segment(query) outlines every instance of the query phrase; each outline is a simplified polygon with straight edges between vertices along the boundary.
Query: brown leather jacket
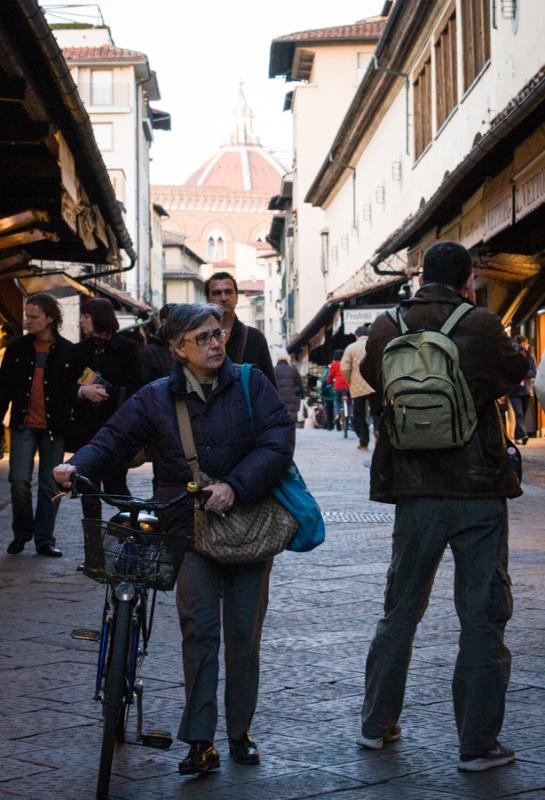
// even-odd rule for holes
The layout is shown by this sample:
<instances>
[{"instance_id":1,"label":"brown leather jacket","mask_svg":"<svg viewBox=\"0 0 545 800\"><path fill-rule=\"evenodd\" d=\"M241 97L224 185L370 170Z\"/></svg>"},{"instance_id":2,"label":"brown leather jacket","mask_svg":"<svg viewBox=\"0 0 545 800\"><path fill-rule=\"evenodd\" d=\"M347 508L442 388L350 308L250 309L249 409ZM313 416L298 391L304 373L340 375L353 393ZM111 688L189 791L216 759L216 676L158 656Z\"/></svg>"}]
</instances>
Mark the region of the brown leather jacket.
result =
<instances>
[{"instance_id":1,"label":"brown leather jacket","mask_svg":"<svg viewBox=\"0 0 545 800\"><path fill-rule=\"evenodd\" d=\"M470 441L463 448L446 450L408 451L395 450L391 445L383 423L372 461L370 499L385 502L394 502L401 497L435 496L465 498L514 497L522 493L508 459L495 401L517 386L530 367L524 354L515 351L497 316L484 308L477 307L460 321L451 337L459 349L461 368L472 392L478 416L477 428ZM401 313L410 329L425 329L438 330L454 308L465 300L460 293L443 284L427 283L410 299L401 304ZM369 332L366 357L360 367L363 378L375 389L380 401L382 392L381 368L384 346L400 333L388 314L383 314L376 319Z\"/></svg>"}]
</instances>

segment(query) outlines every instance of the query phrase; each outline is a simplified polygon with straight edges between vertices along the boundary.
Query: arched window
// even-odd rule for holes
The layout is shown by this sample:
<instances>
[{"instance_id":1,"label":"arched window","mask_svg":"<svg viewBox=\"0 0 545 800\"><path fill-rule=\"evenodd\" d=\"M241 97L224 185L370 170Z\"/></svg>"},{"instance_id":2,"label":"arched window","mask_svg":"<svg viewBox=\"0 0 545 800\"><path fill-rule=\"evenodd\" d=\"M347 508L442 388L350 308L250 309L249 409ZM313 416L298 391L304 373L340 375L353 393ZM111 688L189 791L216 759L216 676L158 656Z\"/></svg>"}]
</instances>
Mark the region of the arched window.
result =
<instances>
[{"instance_id":1,"label":"arched window","mask_svg":"<svg viewBox=\"0 0 545 800\"><path fill-rule=\"evenodd\" d=\"M225 240L223 232L217 228L209 232L207 242L207 257L209 261L219 261L224 260L226 253Z\"/></svg>"}]
</instances>

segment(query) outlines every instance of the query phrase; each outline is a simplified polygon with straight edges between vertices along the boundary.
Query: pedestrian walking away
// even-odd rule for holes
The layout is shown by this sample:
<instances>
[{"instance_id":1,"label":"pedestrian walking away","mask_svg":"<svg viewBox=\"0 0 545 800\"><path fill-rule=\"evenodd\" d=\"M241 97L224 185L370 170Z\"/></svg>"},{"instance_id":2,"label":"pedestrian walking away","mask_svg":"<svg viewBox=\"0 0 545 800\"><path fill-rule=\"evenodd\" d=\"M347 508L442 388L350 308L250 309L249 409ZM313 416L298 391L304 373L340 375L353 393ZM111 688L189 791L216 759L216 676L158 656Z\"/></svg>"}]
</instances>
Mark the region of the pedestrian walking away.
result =
<instances>
[{"instance_id":1,"label":"pedestrian walking away","mask_svg":"<svg viewBox=\"0 0 545 800\"><path fill-rule=\"evenodd\" d=\"M456 400L465 385L471 394L466 397L468 423L460 436L456 420L452 428L453 443L434 450L436 436L428 433L439 420L442 407L439 393L432 404L419 389L394 399L395 407L386 407L371 467L371 499L396 504L391 561L387 577L383 618L379 621L367 658L360 745L374 750L401 737L399 724L414 635L428 604L434 576L446 547L450 545L456 566L455 605L461 628L453 685L453 701L459 741L459 770L480 771L512 762L515 756L511 748L498 742L503 720L511 657L504 641L504 628L513 611L508 568L508 536L506 499L521 495L518 478L511 465L495 400L511 391L529 371L528 358L513 347L496 315L466 302L473 267L468 251L458 243L442 242L431 246L424 256L422 285L413 298L403 302L393 317L388 313L380 315L371 327L361 374L384 400L382 376L386 361L384 352L390 341L412 336L413 353L418 339L426 338L424 359L440 365L447 347L453 355L446 373ZM458 321L449 333L425 334L437 332L456 316ZM399 347L389 353L389 373ZM454 365L459 357L460 372L457 377ZM404 427L396 436L398 418ZM440 432L450 436L450 425Z\"/></svg>"},{"instance_id":2,"label":"pedestrian walking away","mask_svg":"<svg viewBox=\"0 0 545 800\"><path fill-rule=\"evenodd\" d=\"M297 368L290 363L289 356L286 350L280 349L277 355L277 362L274 368L277 388L280 396L286 405L291 415L292 419L296 422L298 412L304 393L302 380Z\"/></svg>"},{"instance_id":3,"label":"pedestrian walking away","mask_svg":"<svg viewBox=\"0 0 545 800\"><path fill-rule=\"evenodd\" d=\"M147 385L130 398L98 434L55 473L61 484L73 468L95 481L111 468L120 471L136 452L151 440L156 441L158 458L156 499L171 500L186 483L193 480L193 471L182 447L176 412L177 401L182 400L186 406L200 470L216 482L210 483L206 510L225 514L237 502L244 506L261 504L290 465L294 449L294 423L276 390L258 369L252 369L248 388L254 416L250 419L239 367L226 357L222 322L223 308L212 304L178 304L170 311L166 332L176 360L172 376ZM260 641L268 600L269 576L273 559L252 563L224 564L193 550L194 505L181 504L161 518L161 528L187 537L188 549L177 580L177 603L181 628L186 701L177 737L191 746L178 768L181 774L203 774L220 767L220 757L214 743L218 715L217 692L221 630L223 625L225 665L225 712L230 755L235 761L247 765L257 764L261 757L250 730L258 695Z\"/></svg>"},{"instance_id":4,"label":"pedestrian walking away","mask_svg":"<svg viewBox=\"0 0 545 800\"><path fill-rule=\"evenodd\" d=\"M515 430L514 434L516 443L526 445L529 437L526 428L525 418L529 407L530 401L534 394L534 382L537 372L536 362L529 350L529 343L527 337L518 334L514 339L514 348L524 353L530 363L530 367L528 371L517 387L509 395L509 400L513 409L515 417Z\"/></svg>"},{"instance_id":5,"label":"pedestrian walking away","mask_svg":"<svg viewBox=\"0 0 545 800\"><path fill-rule=\"evenodd\" d=\"M328 383L332 385L334 389L334 412L335 416L334 420L339 430L338 422L340 415L341 405L344 397L348 398L348 416L352 416L352 409L350 397L349 385L343 374L341 367L341 361L343 354L343 350L339 349L334 351L333 360L329 365L326 379Z\"/></svg>"},{"instance_id":6,"label":"pedestrian walking away","mask_svg":"<svg viewBox=\"0 0 545 800\"><path fill-rule=\"evenodd\" d=\"M371 415L371 405L376 396L373 389L362 377L360 371L360 365L365 357L369 325L362 325L355 330L356 341L346 347L343 354L340 365L341 371L348 385L352 402L353 425L358 438L358 449L367 450L369 443L369 426L368 419ZM377 433L376 415L373 419L374 432Z\"/></svg>"},{"instance_id":7,"label":"pedestrian walking away","mask_svg":"<svg viewBox=\"0 0 545 800\"><path fill-rule=\"evenodd\" d=\"M143 378L143 382L146 383L165 377L169 376L172 369L173 363L170 347L165 334L165 328L170 309L176 304L168 303L163 305L159 312L160 327L158 331L150 336L149 342L143 349L141 355Z\"/></svg>"},{"instance_id":8,"label":"pedestrian walking away","mask_svg":"<svg viewBox=\"0 0 545 800\"><path fill-rule=\"evenodd\" d=\"M276 385L272 361L266 338L258 329L242 323L237 317L235 312L238 299L238 287L235 279L229 272L216 272L205 283L205 294L208 302L218 304L223 308L224 314L222 323L226 332L225 339L227 356L235 363L250 363L258 367L274 385Z\"/></svg>"},{"instance_id":9,"label":"pedestrian walking away","mask_svg":"<svg viewBox=\"0 0 545 800\"><path fill-rule=\"evenodd\" d=\"M74 451L86 445L130 395L143 384L138 344L117 333L119 326L111 301L100 298L88 298L82 303L80 321L81 329L85 339L74 347L71 369L70 389L72 400L72 410L67 449ZM118 469L114 469L113 465L101 476L106 494L129 495L126 479L128 464L124 464ZM82 495L82 504L84 516L91 519L101 519L101 501L96 497Z\"/></svg>"},{"instance_id":10,"label":"pedestrian walking away","mask_svg":"<svg viewBox=\"0 0 545 800\"><path fill-rule=\"evenodd\" d=\"M10 438L10 465L9 478L11 491L13 539L6 551L12 555L20 554L33 538L38 555L61 558L63 552L55 546L54 528L58 503L52 500L57 490L50 470L64 455L64 440L69 418L69 403L66 389L73 344L59 335L59 328L62 324L62 313L56 298L46 293L39 293L29 297L25 304L27 335L16 339L7 347L0 371L0 420L2 420L11 402ZM39 456L37 505L33 512L31 485L36 452Z\"/></svg>"}]
</instances>

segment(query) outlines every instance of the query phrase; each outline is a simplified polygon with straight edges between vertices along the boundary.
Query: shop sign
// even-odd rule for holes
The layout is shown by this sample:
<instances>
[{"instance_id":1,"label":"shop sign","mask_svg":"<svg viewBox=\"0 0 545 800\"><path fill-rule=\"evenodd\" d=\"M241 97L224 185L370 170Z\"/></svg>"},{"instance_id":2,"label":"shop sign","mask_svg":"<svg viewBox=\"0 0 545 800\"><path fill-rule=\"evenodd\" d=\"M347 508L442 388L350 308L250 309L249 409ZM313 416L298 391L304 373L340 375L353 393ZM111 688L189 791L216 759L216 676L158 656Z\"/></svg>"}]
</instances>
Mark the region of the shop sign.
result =
<instances>
[{"instance_id":1,"label":"shop sign","mask_svg":"<svg viewBox=\"0 0 545 800\"><path fill-rule=\"evenodd\" d=\"M486 241L513 224L513 190L510 186L508 191L503 193L491 204L486 207L484 221L484 231L483 240Z\"/></svg>"},{"instance_id":2,"label":"shop sign","mask_svg":"<svg viewBox=\"0 0 545 800\"><path fill-rule=\"evenodd\" d=\"M344 331L345 335L354 334L357 328L365 324L374 322L377 316L385 310L381 308L365 308L363 309L343 309L343 313Z\"/></svg>"},{"instance_id":3,"label":"shop sign","mask_svg":"<svg viewBox=\"0 0 545 800\"><path fill-rule=\"evenodd\" d=\"M515 219L519 220L526 216L538 207L545 202L545 166L543 166L530 177L516 185L515 192Z\"/></svg>"}]
</instances>

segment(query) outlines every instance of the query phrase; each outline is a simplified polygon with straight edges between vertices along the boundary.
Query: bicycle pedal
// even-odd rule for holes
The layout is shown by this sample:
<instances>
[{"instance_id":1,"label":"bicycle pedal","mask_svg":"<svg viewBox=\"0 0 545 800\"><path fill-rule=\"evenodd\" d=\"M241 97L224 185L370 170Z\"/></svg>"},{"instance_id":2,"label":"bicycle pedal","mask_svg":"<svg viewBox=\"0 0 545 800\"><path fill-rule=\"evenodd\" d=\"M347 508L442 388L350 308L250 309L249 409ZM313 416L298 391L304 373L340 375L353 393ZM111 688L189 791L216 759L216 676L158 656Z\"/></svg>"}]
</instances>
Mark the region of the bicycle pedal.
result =
<instances>
[{"instance_id":1,"label":"bicycle pedal","mask_svg":"<svg viewBox=\"0 0 545 800\"><path fill-rule=\"evenodd\" d=\"M100 632L96 630L81 628L83 629L73 629L71 632L71 638L80 640L93 641L97 642L100 641Z\"/></svg>"},{"instance_id":2,"label":"bicycle pedal","mask_svg":"<svg viewBox=\"0 0 545 800\"><path fill-rule=\"evenodd\" d=\"M159 749L169 749L173 742L173 738L169 731L158 730L148 730L142 733L142 745Z\"/></svg>"}]
</instances>

